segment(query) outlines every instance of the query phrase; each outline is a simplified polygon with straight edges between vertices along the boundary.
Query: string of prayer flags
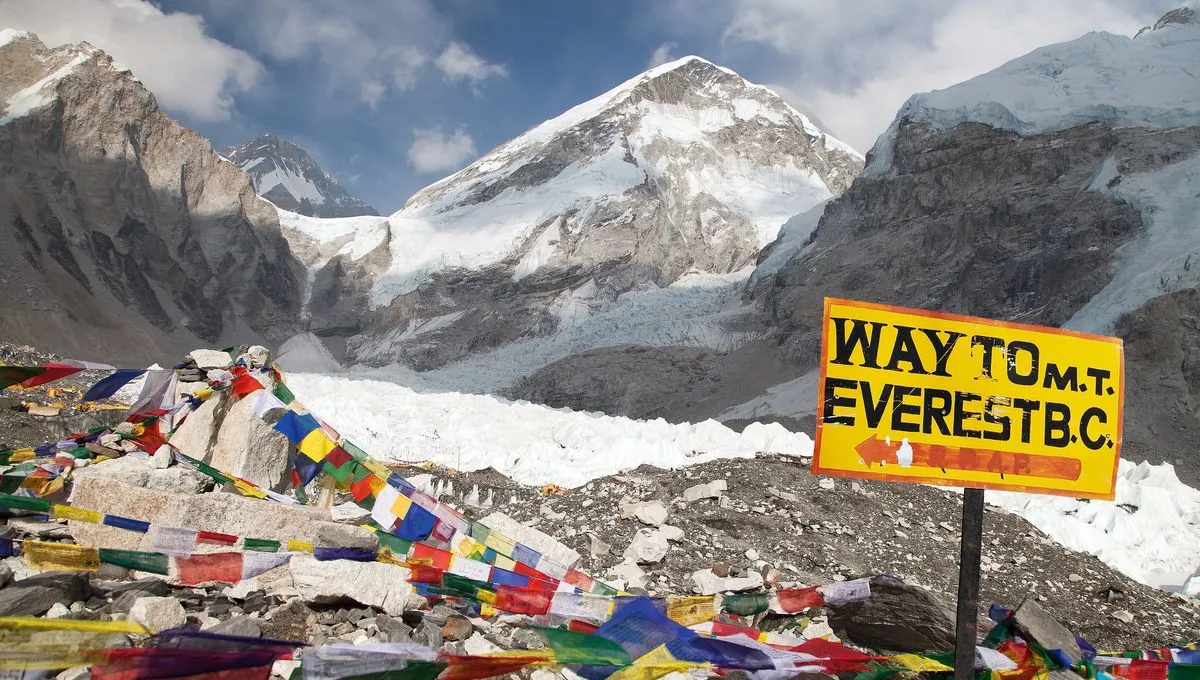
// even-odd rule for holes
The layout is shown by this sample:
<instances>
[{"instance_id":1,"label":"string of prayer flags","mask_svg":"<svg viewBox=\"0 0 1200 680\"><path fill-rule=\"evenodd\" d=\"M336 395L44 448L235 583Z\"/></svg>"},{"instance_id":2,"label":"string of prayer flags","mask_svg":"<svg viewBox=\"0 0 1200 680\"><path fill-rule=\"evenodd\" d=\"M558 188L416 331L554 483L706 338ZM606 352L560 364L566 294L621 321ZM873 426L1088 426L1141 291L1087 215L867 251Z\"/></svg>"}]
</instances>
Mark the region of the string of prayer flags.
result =
<instances>
[{"instance_id":1,"label":"string of prayer flags","mask_svg":"<svg viewBox=\"0 0 1200 680\"><path fill-rule=\"evenodd\" d=\"M422 645L405 643L351 645L339 643L306 650L302 657L302 671L305 680L338 680L342 678L355 678L386 674L382 677L401 677L405 680L433 680L446 666L433 651Z\"/></svg>"},{"instance_id":2,"label":"string of prayer flags","mask_svg":"<svg viewBox=\"0 0 1200 680\"><path fill-rule=\"evenodd\" d=\"M5 389L14 385L19 385L24 382L32 379L42 374L44 369L40 367L16 365L12 365L0 363L0 390Z\"/></svg>"},{"instance_id":3,"label":"string of prayer flags","mask_svg":"<svg viewBox=\"0 0 1200 680\"><path fill-rule=\"evenodd\" d=\"M89 658L88 651L126 644L128 635L148 635L149 631L133 621L90 621L28 617L0 617L0 671L6 671L5 677L20 677L15 671L52 670L88 664Z\"/></svg>"},{"instance_id":4,"label":"string of prayer flags","mask_svg":"<svg viewBox=\"0 0 1200 680\"><path fill-rule=\"evenodd\" d=\"M69 364L53 362L49 362L42 366L40 374L31 377L19 384L23 388L30 388L35 387L64 378L84 370L84 366L78 366Z\"/></svg>"},{"instance_id":5,"label":"string of prayer flags","mask_svg":"<svg viewBox=\"0 0 1200 680\"><path fill-rule=\"evenodd\" d=\"M153 524L151 534L151 551L172 555L188 556L194 553L197 539L197 531L184 528L158 524Z\"/></svg>"}]
</instances>

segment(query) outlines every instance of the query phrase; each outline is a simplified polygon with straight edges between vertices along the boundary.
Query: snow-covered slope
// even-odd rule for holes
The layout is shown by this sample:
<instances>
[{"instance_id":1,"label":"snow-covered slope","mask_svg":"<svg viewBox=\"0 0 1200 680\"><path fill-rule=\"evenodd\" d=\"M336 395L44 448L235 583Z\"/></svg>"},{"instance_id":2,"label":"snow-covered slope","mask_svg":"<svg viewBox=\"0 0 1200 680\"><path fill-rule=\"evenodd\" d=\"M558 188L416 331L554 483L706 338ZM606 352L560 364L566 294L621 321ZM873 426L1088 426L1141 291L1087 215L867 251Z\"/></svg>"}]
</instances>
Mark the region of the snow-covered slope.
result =
<instances>
[{"instance_id":1,"label":"snow-covered slope","mask_svg":"<svg viewBox=\"0 0 1200 680\"><path fill-rule=\"evenodd\" d=\"M1072 41L1046 46L1005 64L992 71L946 89L915 95L904 104L890 127L875 144L866 174L877 174L888 170L898 127L902 120L924 121L943 131L965 122L982 123L1027 135L1067 129L1087 122L1102 121L1121 126L1164 128L1200 125L1200 89L1196 64L1200 63L1200 18L1193 9L1183 8L1165 15L1156 25L1142 30L1135 38L1096 31Z\"/></svg>"},{"instance_id":2,"label":"snow-covered slope","mask_svg":"<svg viewBox=\"0 0 1200 680\"><path fill-rule=\"evenodd\" d=\"M339 182L319 167L311 155L295 144L269 132L243 144L223 149L222 154L252 176L258 193L282 209L316 217L347 217L361 215L379 215L374 208L357 198L346 193Z\"/></svg>"},{"instance_id":3,"label":"snow-covered slope","mask_svg":"<svg viewBox=\"0 0 1200 680\"><path fill-rule=\"evenodd\" d=\"M390 268L375 283L371 302L378 306L413 290L429 273L448 267L478 268L518 255L517 277L527 276L544 265L615 257L637 249L636 242L602 244L625 252L594 253L588 247L602 232L633 224L632 238L663 227L677 227L694 240L676 239L669 246L695 251L690 259L714 274L741 268L756 250L772 240L786 219L839 192L856 174L861 157L849 147L827 135L774 94L698 57L688 57L650 70L504 144L461 171L417 193L392 219L394 231ZM682 271L665 273L668 282ZM639 228L638 221L660 223Z\"/></svg>"}]
</instances>

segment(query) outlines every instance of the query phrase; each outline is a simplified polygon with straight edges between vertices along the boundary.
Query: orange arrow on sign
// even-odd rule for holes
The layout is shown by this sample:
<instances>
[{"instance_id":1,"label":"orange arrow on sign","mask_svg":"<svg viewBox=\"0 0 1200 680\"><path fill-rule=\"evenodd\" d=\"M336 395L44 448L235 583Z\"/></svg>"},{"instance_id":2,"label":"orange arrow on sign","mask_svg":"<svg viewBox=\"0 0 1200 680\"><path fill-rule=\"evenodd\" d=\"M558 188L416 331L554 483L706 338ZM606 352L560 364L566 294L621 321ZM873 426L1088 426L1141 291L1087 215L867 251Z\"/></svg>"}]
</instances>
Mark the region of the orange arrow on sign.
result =
<instances>
[{"instance_id":1,"label":"orange arrow on sign","mask_svg":"<svg viewBox=\"0 0 1200 680\"><path fill-rule=\"evenodd\" d=\"M912 452L912 466L987 472L1077 481L1081 473L1081 460L1067 457L1019 453L928 444L909 441ZM868 467L874 464L899 464L897 452L901 444L890 444L873 434L854 447Z\"/></svg>"}]
</instances>

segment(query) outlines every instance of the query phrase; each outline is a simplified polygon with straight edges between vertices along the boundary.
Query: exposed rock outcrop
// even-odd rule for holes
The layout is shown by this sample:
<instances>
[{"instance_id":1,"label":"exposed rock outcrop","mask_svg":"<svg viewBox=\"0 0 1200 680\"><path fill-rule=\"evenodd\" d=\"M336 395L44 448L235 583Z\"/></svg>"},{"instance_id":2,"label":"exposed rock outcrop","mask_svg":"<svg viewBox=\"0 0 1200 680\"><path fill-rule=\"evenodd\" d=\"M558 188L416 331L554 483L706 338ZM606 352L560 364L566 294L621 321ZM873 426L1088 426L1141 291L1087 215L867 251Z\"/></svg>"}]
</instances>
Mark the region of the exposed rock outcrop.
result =
<instances>
[{"instance_id":1,"label":"exposed rock outcrop","mask_svg":"<svg viewBox=\"0 0 1200 680\"><path fill-rule=\"evenodd\" d=\"M34 35L7 31L0 47L0 101L6 101L0 127L0 285L7 293L0 301L0 335L77 357L118 361L173 356L200 344L227 344L260 338L279 341L294 332L301 301L303 271L280 234L275 208L255 195L249 176L214 153L206 139L164 115L150 92L125 68L86 42L48 50Z\"/></svg>"}]
</instances>

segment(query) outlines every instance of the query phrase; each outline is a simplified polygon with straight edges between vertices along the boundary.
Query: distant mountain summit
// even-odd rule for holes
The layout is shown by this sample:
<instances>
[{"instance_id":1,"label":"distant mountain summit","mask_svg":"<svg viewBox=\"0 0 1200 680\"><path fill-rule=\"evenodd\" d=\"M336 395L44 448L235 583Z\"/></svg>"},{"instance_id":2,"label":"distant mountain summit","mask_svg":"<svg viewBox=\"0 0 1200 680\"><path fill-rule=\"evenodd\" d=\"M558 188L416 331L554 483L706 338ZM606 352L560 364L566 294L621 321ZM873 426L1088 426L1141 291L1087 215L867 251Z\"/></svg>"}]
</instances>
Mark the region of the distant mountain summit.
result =
<instances>
[{"instance_id":1,"label":"distant mountain summit","mask_svg":"<svg viewBox=\"0 0 1200 680\"><path fill-rule=\"evenodd\" d=\"M345 217L380 214L375 208L346 192L338 181L323 170L307 152L292 142L280 138L273 133L268 132L248 142L222 150L221 154L252 176L258 194L282 209L312 217Z\"/></svg>"}]
</instances>

